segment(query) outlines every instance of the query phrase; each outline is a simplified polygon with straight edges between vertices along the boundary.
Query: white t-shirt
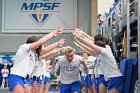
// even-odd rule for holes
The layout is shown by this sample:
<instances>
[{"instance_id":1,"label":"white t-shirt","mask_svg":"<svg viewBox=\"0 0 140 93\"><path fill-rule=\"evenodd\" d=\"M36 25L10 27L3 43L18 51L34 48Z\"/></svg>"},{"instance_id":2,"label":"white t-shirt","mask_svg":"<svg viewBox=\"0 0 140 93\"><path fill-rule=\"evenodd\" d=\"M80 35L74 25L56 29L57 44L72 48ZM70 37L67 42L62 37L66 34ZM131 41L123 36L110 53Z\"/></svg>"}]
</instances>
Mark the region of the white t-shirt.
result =
<instances>
[{"instance_id":1,"label":"white t-shirt","mask_svg":"<svg viewBox=\"0 0 140 93\"><path fill-rule=\"evenodd\" d=\"M109 45L105 45L105 47L108 51L112 53L111 47Z\"/></svg>"},{"instance_id":2,"label":"white t-shirt","mask_svg":"<svg viewBox=\"0 0 140 93\"><path fill-rule=\"evenodd\" d=\"M96 56L95 58L92 62L92 63L87 66L90 72L90 69L94 69L94 75L96 72L97 77L96 75L96 78L100 76L102 74L103 74L99 67L97 67L97 61Z\"/></svg>"},{"instance_id":3,"label":"white t-shirt","mask_svg":"<svg viewBox=\"0 0 140 93\"><path fill-rule=\"evenodd\" d=\"M50 71L48 71L46 70L50 68L46 66L48 65L46 65L48 61L44 61L46 60L42 61L43 63L42 72L44 76L49 77L50 77Z\"/></svg>"},{"instance_id":4,"label":"white t-shirt","mask_svg":"<svg viewBox=\"0 0 140 93\"><path fill-rule=\"evenodd\" d=\"M9 70L7 69L2 69L1 72L2 74L3 72L2 77L7 77L9 73Z\"/></svg>"},{"instance_id":5,"label":"white t-shirt","mask_svg":"<svg viewBox=\"0 0 140 93\"><path fill-rule=\"evenodd\" d=\"M11 69L11 73L9 74L13 74L18 75L22 77L26 77L28 73L30 75L33 71L36 63L38 59L35 53L33 53L30 49L29 51L30 44L24 44L20 46L14 58L14 64L12 68Z\"/></svg>"},{"instance_id":6,"label":"white t-shirt","mask_svg":"<svg viewBox=\"0 0 140 93\"><path fill-rule=\"evenodd\" d=\"M87 60L86 59L86 64L89 69L89 66L95 62L96 58L97 57L92 56L89 56ZM90 68L88 74L92 74L93 73L93 69L95 68ZM86 76L87 75L82 72L82 76Z\"/></svg>"},{"instance_id":7,"label":"white t-shirt","mask_svg":"<svg viewBox=\"0 0 140 93\"><path fill-rule=\"evenodd\" d=\"M31 76L36 76L37 77L42 76L42 74L43 62L40 60L36 62L34 69Z\"/></svg>"},{"instance_id":8,"label":"white t-shirt","mask_svg":"<svg viewBox=\"0 0 140 93\"><path fill-rule=\"evenodd\" d=\"M102 74L103 76L103 73L99 67L98 68L97 58L93 63L88 66L89 69L94 69L94 73L96 78L97 78ZM106 50L107 48L108 52L112 53L112 51L109 45L106 45ZM98 61L100 58L101 57L98 57Z\"/></svg>"},{"instance_id":9,"label":"white t-shirt","mask_svg":"<svg viewBox=\"0 0 140 93\"><path fill-rule=\"evenodd\" d=\"M80 69L83 69L83 65L81 65L79 60L81 59L81 56L76 55L75 54L73 59L72 62L70 62L67 60L65 55L63 56L61 56L58 63L56 64L55 72L53 68L52 70L51 68L51 72L53 72L53 74L57 71L60 66L60 79L61 83L66 84L70 84L76 81L79 81L80 79ZM87 74L89 72L87 71L83 71Z\"/></svg>"},{"instance_id":10,"label":"white t-shirt","mask_svg":"<svg viewBox=\"0 0 140 93\"><path fill-rule=\"evenodd\" d=\"M106 81L109 80L110 77L115 77L122 76L122 75L119 69L118 68L116 61L113 55L110 51L107 50L109 49L103 48L102 49L101 54L97 56L97 60L95 61L97 61L96 65L98 69L99 66L99 68L104 75ZM95 77L96 75L97 74L99 73L95 73Z\"/></svg>"}]
</instances>

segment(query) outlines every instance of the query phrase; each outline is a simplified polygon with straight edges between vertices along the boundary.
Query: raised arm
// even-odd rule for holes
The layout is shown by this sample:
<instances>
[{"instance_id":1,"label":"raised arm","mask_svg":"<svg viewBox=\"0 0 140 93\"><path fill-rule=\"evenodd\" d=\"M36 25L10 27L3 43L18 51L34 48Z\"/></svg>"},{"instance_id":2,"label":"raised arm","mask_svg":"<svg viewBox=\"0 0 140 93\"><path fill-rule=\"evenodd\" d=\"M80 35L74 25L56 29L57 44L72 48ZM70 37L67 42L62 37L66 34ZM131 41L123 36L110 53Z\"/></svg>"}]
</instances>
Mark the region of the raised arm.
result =
<instances>
[{"instance_id":1,"label":"raised arm","mask_svg":"<svg viewBox=\"0 0 140 93\"><path fill-rule=\"evenodd\" d=\"M101 53L102 49L101 47L94 44L93 41L89 40L84 39L86 38L78 37L80 39L87 45L93 49L96 53L97 55Z\"/></svg>"},{"instance_id":2,"label":"raised arm","mask_svg":"<svg viewBox=\"0 0 140 93\"><path fill-rule=\"evenodd\" d=\"M56 55L57 55L63 51L63 48L57 48L59 49L55 49L51 51L50 52L45 54L40 57L43 59L48 60L48 57L52 57Z\"/></svg>"},{"instance_id":3,"label":"raised arm","mask_svg":"<svg viewBox=\"0 0 140 93\"><path fill-rule=\"evenodd\" d=\"M90 52L81 46L79 45L74 41L73 41L75 45L81 49L83 51L89 54L92 54Z\"/></svg>"},{"instance_id":4,"label":"raised arm","mask_svg":"<svg viewBox=\"0 0 140 93\"><path fill-rule=\"evenodd\" d=\"M83 41L87 46L91 47L91 49L93 49L96 53L97 55L101 53L102 48L94 44L94 41L93 41L82 35L83 36L78 36L80 35L76 34L76 30L74 30L73 33L74 36L79 39Z\"/></svg>"},{"instance_id":5,"label":"raised arm","mask_svg":"<svg viewBox=\"0 0 140 93\"><path fill-rule=\"evenodd\" d=\"M93 49L82 43L81 43L76 37L74 42L76 46L77 46L87 53L92 54L90 55L96 56L96 53Z\"/></svg>"},{"instance_id":6,"label":"raised arm","mask_svg":"<svg viewBox=\"0 0 140 93\"><path fill-rule=\"evenodd\" d=\"M94 41L94 38L87 34L85 32L78 28L77 28L73 31L77 34L75 35L82 36L83 36L93 41Z\"/></svg>"},{"instance_id":7,"label":"raised arm","mask_svg":"<svg viewBox=\"0 0 140 93\"><path fill-rule=\"evenodd\" d=\"M37 48L38 46L42 45L52 38L60 34L61 32L62 34L62 29L63 28L59 27L57 28L52 32L46 35L37 41L33 43L32 42L29 48L31 50L33 50Z\"/></svg>"},{"instance_id":8,"label":"raised arm","mask_svg":"<svg viewBox=\"0 0 140 93\"><path fill-rule=\"evenodd\" d=\"M46 47L42 49L41 55L43 55L51 51L56 48L60 47L60 46L64 45L65 41L66 40L62 39L57 42L47 46Z\"/></svg>"},{"instance_id":9,"label":"raised arm","mask_svg":"<svg viewBox=\"0 0 140 93\"><path fill-rule=\"evenodd\" d=\"M81 70L86 74L88 74L88 68L86 64L85 65L85 60L83 58L79 60L81 65L79 66L81 66Z\"/></svg>"},{"instance_id":10,"label":"raised arm","mask_svg":"<svg viewBox=\"0 0 140 93\"><path fill-rule=\"evenodd\" d=\"M56 58L53 63L51 67L50 73L54 75L57 71L60 65L59 63L61 63L59 61L61 60L58 58Z\"/></svg>"}]
</instances>

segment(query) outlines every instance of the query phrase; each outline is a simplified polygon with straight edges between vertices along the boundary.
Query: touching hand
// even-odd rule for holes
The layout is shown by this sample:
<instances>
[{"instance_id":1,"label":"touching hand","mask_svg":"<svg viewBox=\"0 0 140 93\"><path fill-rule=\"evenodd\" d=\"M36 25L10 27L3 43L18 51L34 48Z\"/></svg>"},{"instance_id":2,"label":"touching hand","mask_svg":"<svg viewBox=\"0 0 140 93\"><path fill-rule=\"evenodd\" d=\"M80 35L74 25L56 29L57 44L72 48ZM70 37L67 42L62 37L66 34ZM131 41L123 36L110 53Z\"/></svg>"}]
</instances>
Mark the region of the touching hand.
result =
<instances>
[{"instance_id":1,"label":"touching hand","mask_svg":"<svg viewBox=\"0 0 140 93\"><path fill-rule=\"evenodd\" d=\"M62 33L63 28L61 27L57 27L53 32L53 36L57 36L58 34Z\"/></svg>"},{"instance_id":2,"label":"touching hand","mask_svg":"<svg viewBox=\"0 0 140 93\"><path fill-rule=\"evenodd\" d=\"M60 47L64 45L65 43L65 39L60 39L58 42L58 47Z\"/></svg>"},{"instance_id":3,"label":"touching hand","mask_svg":"<svg viewBox=\"0 0 140 93\"><path fill-rule=\"evenodd\" d=\"M82 37L84 32L78 28L77 28L72 32L74 32L76 36Z\"/></svg>"}]
</instances>

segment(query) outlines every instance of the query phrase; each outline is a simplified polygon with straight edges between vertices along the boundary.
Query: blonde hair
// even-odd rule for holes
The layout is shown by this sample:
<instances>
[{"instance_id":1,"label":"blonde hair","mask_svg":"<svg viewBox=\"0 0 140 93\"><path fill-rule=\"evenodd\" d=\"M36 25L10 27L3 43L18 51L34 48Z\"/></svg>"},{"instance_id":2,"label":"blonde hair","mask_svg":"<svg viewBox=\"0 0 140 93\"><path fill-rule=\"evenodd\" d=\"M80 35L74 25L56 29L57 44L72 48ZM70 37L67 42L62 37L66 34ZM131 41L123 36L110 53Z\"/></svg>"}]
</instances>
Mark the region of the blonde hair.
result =
<instances>
[{"instance_id":1,"label":"blonde hair","mask_svg":"<svg viewBox=\"0 0 140 93\"><path fill-rule=\"evenodd\" d=\"M68 47L65 47L65 54L73 52L75 53L75 49L70 46L66 46Z\"/></svg>"}]
</instances>

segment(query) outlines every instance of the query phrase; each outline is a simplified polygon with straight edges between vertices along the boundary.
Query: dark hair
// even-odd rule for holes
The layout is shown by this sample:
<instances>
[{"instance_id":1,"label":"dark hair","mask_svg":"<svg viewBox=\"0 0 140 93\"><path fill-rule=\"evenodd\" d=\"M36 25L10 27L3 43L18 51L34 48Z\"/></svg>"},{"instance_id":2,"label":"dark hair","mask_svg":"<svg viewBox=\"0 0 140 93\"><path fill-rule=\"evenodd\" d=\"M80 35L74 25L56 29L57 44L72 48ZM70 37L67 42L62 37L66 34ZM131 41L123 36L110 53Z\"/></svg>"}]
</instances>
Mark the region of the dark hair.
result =
<instances>
[{"instance_id":1,"label":"dark hair","mask_svg":"<svg viewBox=\"0 0 140 93\"><path fill-rule=\"evenodd\" d=\"M26 44L33 43L39 40L39 37L33 36L32 36L28 38L26 42Z\"/></svg>"},{"instance_id":2,"label":"dark hair","mask_svg":"<svg viewBox=\"0 0 140 93\"><path fill-rule=\"evenodd\" d=\"M26 42L26 44L33 43L39 40L41 38L34 36L32 36L28 38ZM41 48L42 50L42 45L38 46L38 47L35 51L38 56L39 59Z\"/></svg>"},{"instance_id":3,"label":"dark hair","mask_svg":"<svg viewBox=\"0 0 140 93\"><path fill-rule=\"evenodd\" d=\"M97 41L103 41L103 36L100 34L98 34L94 36L94 40Z\"/></svg>"},{"instance_id":4,"label":"dark hair","mask_svg":"<svg viewBox=\"0 0 140 93\"><path fill-rule=\"evenodd\" d=\"M108 43L108 38L104 36L103 39L103 41L107 46L109 42Z\"/></svg>"},{"instance_id":5,"label":"dark hair","mask_svg":"<svg viewBox=\"0 0 140 93\"><path fill-rule=\"evenodd\" d=\"M102 41L95 41L95 43L94 44L101 47L105 48L105 43Z\"/></svg>"}]
</instances>

